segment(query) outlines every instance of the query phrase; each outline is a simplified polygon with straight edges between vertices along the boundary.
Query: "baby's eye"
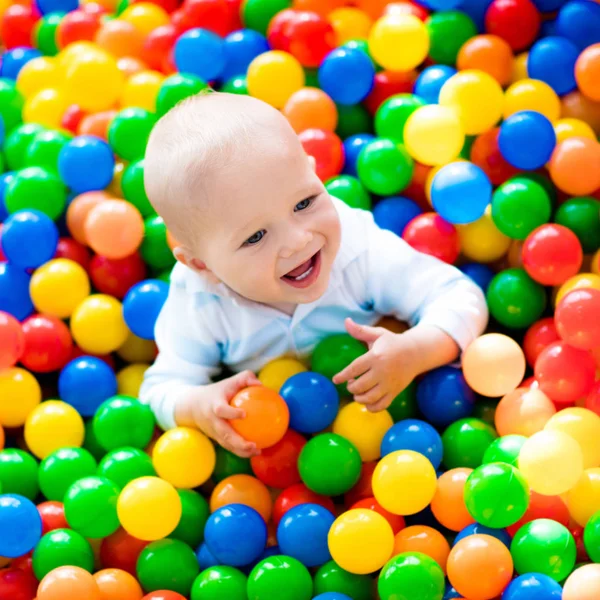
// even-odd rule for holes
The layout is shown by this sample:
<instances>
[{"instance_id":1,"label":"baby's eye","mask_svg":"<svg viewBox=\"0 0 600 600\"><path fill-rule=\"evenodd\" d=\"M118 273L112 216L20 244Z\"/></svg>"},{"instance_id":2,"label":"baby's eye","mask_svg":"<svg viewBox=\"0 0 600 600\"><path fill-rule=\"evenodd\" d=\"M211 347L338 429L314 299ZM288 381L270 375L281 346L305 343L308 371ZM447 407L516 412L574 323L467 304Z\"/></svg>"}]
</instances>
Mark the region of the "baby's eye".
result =
<instances>
[{"instance_id":1,"label":"baby's eye","mask_svg":"<svg viewBox=\"0 0 600 600\"><path fill-rule=\"evenodd\" d=\"M296 204L295 208L294 209L295 212L304 210L310 206L314 198L311 197L303 200Z\"/></svg>"},{"instance_id":2,"label":"baby's eye","mask_svg":"<svg viewBox=\"0 0 600 600\"><path fill-rule=\"evenodd\" d=\"M247 245L252 245L256 244L261 241L264 236L267 232L264 230L260 230L248 238L245 243Z\"/></svg>"}]
</instances>

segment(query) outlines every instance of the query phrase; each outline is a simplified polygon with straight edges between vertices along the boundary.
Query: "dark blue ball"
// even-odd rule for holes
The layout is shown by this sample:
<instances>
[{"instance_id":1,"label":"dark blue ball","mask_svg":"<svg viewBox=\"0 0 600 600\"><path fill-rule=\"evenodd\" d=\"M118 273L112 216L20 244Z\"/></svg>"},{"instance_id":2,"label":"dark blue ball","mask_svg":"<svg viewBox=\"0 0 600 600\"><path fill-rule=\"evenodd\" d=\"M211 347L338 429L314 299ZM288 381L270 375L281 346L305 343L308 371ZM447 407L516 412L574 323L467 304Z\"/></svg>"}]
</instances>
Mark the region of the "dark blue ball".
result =
<instances>
[{"instance_id":1,"label":"dark blue ball","mask_svg":"<svg viewBox=\"0 0 600 600\"><path fill-rule=\"evenodd\" d=\"M575 66L579 53L578 47L572 42L565 38L556 36L551 36L538 40L530 49L527 60L527 70L530 78L542 80L552 87L557 94L563 95L575 89L577 85L574 74Z\"/></svg>"},{"instance_id":2,"label":"dark blue ball","mask_svg":"<svg viewBox=\"0 0 600 600\"><path fill-rule=\"evenodd\" d=\"M246 75L247 69L254 58L270 49L266 38L258 32L250 29L243 29L234 32L225 37L223 49L225 56L225 65L220 75L221 79L226 81L236 76L242 75Z\"/></svg>"},{"instance_id":3,"label":"dark blue ball","mask_svg":"<svg viewBox=\"0 0 600 600\"><path fill-rule=\"evenodd\" d=\"M535 573L528 573L515 578L508 586L503 593L502 600L561 600L562 596L562 588L555 580L545 574Z\"/></svg>"},{"instance_id":4,"label":"dark blue ball","mask_svg":"<svg viewBox=\"0 0 600 600\"><path fill-rule=\"evenodd\" d=\"M485 294L489 285L495 274L491 268L484 264L472 262L474 263L466 263L459 267L461 271L477 284Z\"/></svg>"},{"instance_id":5,"label":"dark blue ball","mask_svg":"<svg viewBox=\"0 0 600 600\"><path fill-rule=\"evenodd\" d=\"M144 339L153 340L156 321L168 295L169 285L161 280L154 279L150 279L141 282L132 287L128 292L123 301L123 316L126 323L130 330L136 335Z\"/></svg>"},{"instance_id":6,"label":"dark blue ball","mask_svg":"<svg viewBox=\"0 0 600 600\"><path fill-rule=\"evenodd\" d=\"M571 0L562 6L556 19L556 35L567 39L577 46L580 51L593 44L600 42L600 5L592 0Z\"/></svg>"},{"instance_id":7,"label":"dark blue ball","mask_svg":"<svg viewBox=\"0 0 600 600\"><path fill-rule=\"evenodd\" d=\"M471 535L479 534L483 534L491 536L502 542L506 547L510 549L512 538L505 529L495 529L484 526L478 523L474 523L467 526L458 533L454 541L454 546L461 540Z\"/></svg>"},{"instance_id":8,"label":"dark blue ball","mask_svg":"<svg viewBox=\"0 0 600 600\"><path fill-rule=\"evenodd\" d=\"M30 315L35 310L29 294L29 290L30 276L22 269L14 265L7 263L0 263L0 310L8 313L12 315L17 319L21 321Z\"/></svg>"},{"instance_id":9,"label":"dark blue ball","mask_svg":"<svg viewBox=\"0 0 600 600\"><path fill-rule=\"evenodd\" d=\"M373 210L374 219L378 226L384 229L392 231L401 237L405 228L410 221L424 212L415 201L400 196L385 198L377 202Z\"/></svg>"},{"instance_id":10,"label":"dark blue ball","mask_svg":"<svg viewBox=\"0 0 600 600\"><path fill-rule=\"evenodd\" d=\"M381 453L382 457L398 450L411 450L422 454L429 459L435 469L440 466L443 456L443 443L440 435L430 424L420 420L414 419L406 419L393 425L385 434L381 444Z\"/></svg>"},{"instance_id":11,"label":"dark blue ball","mask_svg":"<svg viewBox=\"0 0 600 600\"><path fill-rule=\"evenodd\" d=\"M356 167L359 154L362 149L368 144L376 139L374 135L359 133L346 138L343 143L344 146L345 158L343 173L357 177L358 173Z\"/></svg>"},{"instance_id":12,"label":"dark blue ball","mask_svg":"<svg viewBox=\"0 0 600 600\"><path fill-rule=\"evenodd\" d=\"M204 570L214 566L218 566L223 564L217 560L208 548L205 542L203 542L196 551L196 556L201 570Z\"/></svg>"}]
</instances>

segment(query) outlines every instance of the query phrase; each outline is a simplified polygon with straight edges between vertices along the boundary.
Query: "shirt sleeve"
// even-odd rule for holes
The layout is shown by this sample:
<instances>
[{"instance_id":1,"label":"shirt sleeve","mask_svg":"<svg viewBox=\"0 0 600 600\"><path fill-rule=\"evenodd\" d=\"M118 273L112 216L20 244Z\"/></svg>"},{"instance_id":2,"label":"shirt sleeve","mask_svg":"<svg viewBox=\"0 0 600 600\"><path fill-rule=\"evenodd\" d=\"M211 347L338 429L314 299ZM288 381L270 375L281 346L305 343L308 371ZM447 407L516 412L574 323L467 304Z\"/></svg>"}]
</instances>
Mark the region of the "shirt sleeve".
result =
<instances>
[{"instance_id":1,"label":"shirt sleeve","mask_svg":"<svg viewBox=\"0 0 600 600\"><path fill-rule=\"evenodd\" d=\"M368 246L367 271L368 293L376 311L382 314L390 314L403 321L407 321L410 325L425 324L436 326L453 338L462 350L484 331L488 318L487 304L482 290L458 269L431 256L417 251L394 233L378 227L370 214L366 225Z\"/></svg>"},{"instance_id":2,"label":"shirt sleeve","mask_svg":"<svg viewBox=\"0 0 600 600\"><path fill-rule=\"evenodd\" d=\"M206 311L202 310L202 295L190 295L182 284L172 282L167 300L164 305L157 320L155 328L155 338L159 351L156 361L146 372L139 396L140 401L150 406L160 427L166 430L176 427L175 416L175 408L179 397L187 392L191 387L210 383L212 377L218 373L221 356L220 346L208 322Z\"/></svg>"}]
</instances>

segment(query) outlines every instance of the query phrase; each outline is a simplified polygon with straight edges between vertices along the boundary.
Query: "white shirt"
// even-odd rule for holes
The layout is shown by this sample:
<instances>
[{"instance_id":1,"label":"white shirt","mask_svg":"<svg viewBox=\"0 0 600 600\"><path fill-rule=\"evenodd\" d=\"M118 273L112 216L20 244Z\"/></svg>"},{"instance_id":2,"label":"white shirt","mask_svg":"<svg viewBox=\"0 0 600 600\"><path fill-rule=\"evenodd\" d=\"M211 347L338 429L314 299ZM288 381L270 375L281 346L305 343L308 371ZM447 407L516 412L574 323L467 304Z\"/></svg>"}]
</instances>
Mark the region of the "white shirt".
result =
<instances>
[{"instance_id":1,"label":"white shirt","mask_svg":"<svg viewBox=\"0 0 600 600\"><path fill-rule=\"evenodd\" d=\"M174 415L177 398L190 387L209 383L224 364L234 371L248 370L257 371L268 362L284 355L302 357L309 355L319 341L328 336L345 332L344 319L350 317L359 324L374 325L383 315L392 315L412 326L418 323L433 325L448 333L463 350L485 329L488 316L486 301L480 288L457 269L435 258L416 251L394 233L378 228L370 212L352 208L334 198L341 222L341 247L332 267L329 287L323 296L313 303L299 305L291 316L272 307L251 301L237 294L223 284L215 284L180 263L172 271L169 295L156 323L155 334L159 354L153 366L147 370L140 392L140 401L150 405L161 427L167 430L176 426Z\"/></svg>"}]
</instances>

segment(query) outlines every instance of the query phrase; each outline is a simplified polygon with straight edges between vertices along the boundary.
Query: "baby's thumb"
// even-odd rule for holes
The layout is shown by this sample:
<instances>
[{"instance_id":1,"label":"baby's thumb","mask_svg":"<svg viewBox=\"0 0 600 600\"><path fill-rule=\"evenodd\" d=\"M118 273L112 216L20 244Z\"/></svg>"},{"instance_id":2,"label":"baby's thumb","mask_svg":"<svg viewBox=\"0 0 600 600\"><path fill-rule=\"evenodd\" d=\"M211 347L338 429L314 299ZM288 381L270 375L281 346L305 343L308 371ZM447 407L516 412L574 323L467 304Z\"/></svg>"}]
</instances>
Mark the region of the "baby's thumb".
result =
<instances>
[{"instance_id":1,"label":"baby's thumb","mask_svg":"<svg viewBox=\"0 0 600 600\"><path fill-rule=\"evenodd\" d=\"M234 395L239 391L247 387L255 385L260 385L260 382L256 376L252 371L247 370L237 374L229 379L227 389L228 395Z\"/></svg>"}]
</instances>

